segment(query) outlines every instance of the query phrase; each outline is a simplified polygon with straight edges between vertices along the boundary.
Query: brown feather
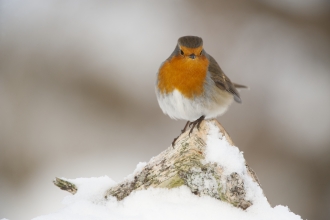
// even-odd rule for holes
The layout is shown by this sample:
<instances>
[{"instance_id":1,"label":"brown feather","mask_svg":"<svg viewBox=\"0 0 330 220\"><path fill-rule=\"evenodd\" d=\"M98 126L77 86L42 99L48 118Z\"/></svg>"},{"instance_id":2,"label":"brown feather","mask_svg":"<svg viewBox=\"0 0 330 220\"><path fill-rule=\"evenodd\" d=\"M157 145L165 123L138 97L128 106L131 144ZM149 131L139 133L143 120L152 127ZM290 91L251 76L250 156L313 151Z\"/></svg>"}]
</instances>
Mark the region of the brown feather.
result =
<instances>
[{"instance_id":1,"label":"brown feather","mask_svg":"<svg viewBox=\"0 0 330 220\"><path fill-rule=\"evenodd\" d=\"M239 93L236 88L242 88L246 87L238 84L235 84L230 81L230 80L224 73L216 61L211 55L207 54L207 56L209 60L210 64L209 62L208 72L209 71L211 75L211 79L215 82L216 85L219 89L224 90L230 93L234 96L234 100L239 103L241 103L241 99Z\"/></svg>"}]
</instances>

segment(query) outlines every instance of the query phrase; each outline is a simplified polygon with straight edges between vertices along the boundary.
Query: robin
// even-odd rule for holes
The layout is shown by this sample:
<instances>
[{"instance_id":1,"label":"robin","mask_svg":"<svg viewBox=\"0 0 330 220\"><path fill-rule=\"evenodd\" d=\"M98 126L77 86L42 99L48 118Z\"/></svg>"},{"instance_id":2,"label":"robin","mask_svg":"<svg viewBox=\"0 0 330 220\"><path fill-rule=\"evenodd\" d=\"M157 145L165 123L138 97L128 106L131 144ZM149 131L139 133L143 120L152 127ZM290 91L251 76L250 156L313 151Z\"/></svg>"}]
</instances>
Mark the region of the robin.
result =
<instances>
[{"instance_id":1,"label":"robin","mask_svg":"<svg viewBox=\"0 0 330 220\"><path fill-rule=\"evenodd\" d=\"M196 125L199 130L200 123L205 119L211 119L223 114L234 100L241 104L241 98L236 88L246 88L246 86L233 83L230 80L224 73L214 58L205 51L202 38L195 36L185 36L178 39L177 45L169 58L162 63L157 74L156 91L158 102L163 112L173 119L177 119L188 120L185 126L181 133L185 132L188 126L191 127L189 134L190 135ZM175 138L172 143L173 147L177 138Z\"/></svg>"}]
</instances>

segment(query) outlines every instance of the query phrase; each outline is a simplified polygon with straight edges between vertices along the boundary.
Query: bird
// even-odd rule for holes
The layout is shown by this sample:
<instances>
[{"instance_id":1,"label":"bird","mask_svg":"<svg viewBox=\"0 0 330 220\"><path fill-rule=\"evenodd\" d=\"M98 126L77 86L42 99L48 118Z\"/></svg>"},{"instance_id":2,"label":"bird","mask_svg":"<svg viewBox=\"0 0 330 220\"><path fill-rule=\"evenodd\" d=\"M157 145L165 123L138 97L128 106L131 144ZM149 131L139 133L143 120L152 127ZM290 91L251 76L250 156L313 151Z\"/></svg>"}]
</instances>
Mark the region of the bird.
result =
<instances>
[{"instance_id":1,"label":"bird","mask_svg":"<svg viewBox=\"0 0 330 220\"><path fill-rule=\"evenodd\" d=\"M161 65L157 73L155 89L158 103L164 114L167 114L171 119L188 120L181 133L186 132L188 125L190 128L189 136L196 126L198 130L203 119L212 119L224 114L233 101L240 103L242 102L237 88L247 88L246 86L234 83L226 76L214 58L205 51L202 38L195 36L184 36L179 38L173 52ZM178 137L171 142L173 147Z\"/></svg>"}]
</instances>

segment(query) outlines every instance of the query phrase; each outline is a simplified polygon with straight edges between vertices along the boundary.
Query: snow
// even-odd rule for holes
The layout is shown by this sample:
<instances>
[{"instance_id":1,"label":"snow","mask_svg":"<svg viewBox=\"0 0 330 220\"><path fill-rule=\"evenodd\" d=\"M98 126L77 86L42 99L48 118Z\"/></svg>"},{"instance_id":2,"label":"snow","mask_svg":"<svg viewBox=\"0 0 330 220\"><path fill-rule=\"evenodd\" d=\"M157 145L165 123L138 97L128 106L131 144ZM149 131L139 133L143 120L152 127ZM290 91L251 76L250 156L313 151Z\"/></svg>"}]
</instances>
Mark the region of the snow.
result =
<instances>
[{"instance_id":1,"label":"snow","mask_svg":"<svg viewBox=\"0 0 330 220\"><path fill-rule=\"evenodd\" d=\"M258 184L252 180L252 179L247 173L246 163L242 152L235 146L230 145L226 137L220 132L219 127L215 125L213 121L208 122L209 131L208 131L206 147L205 152L205 163L209 162L216 163L222 167L225 175L223 176L227 176L234 172L238 173L243 179L245 191L246 191L246 199L251 201L255 205L261 204L268 205L267 199L263 194L262 190ZM225 180L222 180L224 186L225 184Z\"/></svg>"},{"instance_id":2,"label":"snow","mask_svg":"<svg viewBox=\"0 0 330 220\"><path fill-rule=\"evenodd\" d=\"M65 197L63 201L63 204L68 205L73 203L76 201L83 200L90 201L94 203L100 203L104 202L104 194L106 190L116 185L116 182L112 180L107 176L101 176L103 177L82 178L72 179L60 178L62 179L72 183L75 184L78 189L77 193L72 197Z\"/></svg>"},{"instance_id":3,"label":"snow","mask_svg":"<svg viewBox=\"0 0 330 220\"><path fill-rule=\"evenodd\" d=\"M189 188L185 186L173 189L155 189L151 188L147 190L137 191L133 193L122 201L118 201L112 197L107 201L103 199L104 192L97 195L94 193L105 190L106 186L110 186L115 182L107 177L101 177L99 178L86 179L70 180L75 183L79 182L79 189L76 194L65 197L63 204L66 206L58 212L34 218L34 220L123 220L150 220L187 219L191 220L198 219L209 219L207 220L218 219L235 220L239 219L246 220L279 220L299 220L302 218L289 211L288 207L278 206L271 208L270 206L254 205L245 211L226 203L207 196L201 197L192 194ZM99 185L102 189L95 190Z\"/></svg>"},{"instance_id":4,"label":"snow","mask_svg":"<svg viewBox=\"0 0 330 220\"><path fill-rule=\"evenodd\" d=\"M236 172L239 174L243 174L246 169L245 166L245 160L242 152L240 152L238 148L229 144L225 136L223 136L218 127L212 122L207 122L209 129L207 137L207 144L205 152L206 152L205 160L208 162L215 162L224 167L225 176L231 173Z\"/></svg>"},{"instance_id":5,"label":"snow","mask_svg":"<svg viewBox=\"0 0 330 220\"><path fill-rule=\"evenodd\" d=\"M252 201L253 205L245 210L235 207L230 204L208 196L198 196L192 193L190 189L186 186L172 189L157 188L151 188L133 192L123 200L118 202L116 198L110 197L107 201L104 197L106 190L117 184L107 176L96 178L81 178L67 181L74 183L78 189L77 194L66 196L63 201L64 208L54 213L34 218L34 220L139 220L156 220L183 219L195 220L206 219L211 220L215 219L232 220L236 219L247 220L301 220L300 216L293 213L287 207L279 205L272 208L269 204L260 187L247 174L243 153L236 147L229 144L225 137L221 135L216 125L208 121L210 129L207 138L207 145L205 163L210 162L217 163L222 166L227 173L237 172L244 180L247 195L247 199ZM202 180L197 178L193 180L197 187L203 180L211 189L214 182L211 177L207 177L207 172ZM130 179L138 172L142 170L146 163L139 163L133 174L129 175L126 179Z\"/></svg>"},{"instance_id":6,"label":"snow","mask_svg":"<svg viewBox=\"0 0 330 220\"><path fill-rule=\"evenodd\" d=\"M130 174L125 178L123 179L126 180L133 180L134 176L138 173L143 170L143 168L148 164L145 162L139 162L136 167L132 174Z\"/></svg>"}]
</instances>

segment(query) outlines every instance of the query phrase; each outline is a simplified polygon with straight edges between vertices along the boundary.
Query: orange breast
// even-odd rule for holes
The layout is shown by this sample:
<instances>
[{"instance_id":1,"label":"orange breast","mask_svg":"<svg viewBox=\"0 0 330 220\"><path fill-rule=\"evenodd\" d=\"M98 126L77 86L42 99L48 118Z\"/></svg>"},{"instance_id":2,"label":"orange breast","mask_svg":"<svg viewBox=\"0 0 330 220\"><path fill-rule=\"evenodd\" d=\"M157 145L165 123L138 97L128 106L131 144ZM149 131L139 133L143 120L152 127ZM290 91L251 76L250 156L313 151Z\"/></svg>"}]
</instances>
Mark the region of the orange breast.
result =
<instances>
[{"instance_id":1,"label":"orange breast","mask_svg":"<svg viewBox=\"0 0 330 220\"><path fill-rule=\"evenodd\" d=\"M187 57L175 56L170 60L166 61L160 69L158 76L158 87L161 93L166 94L173 92L176 89L182 93L186 98L192 98L193 96L197 96L203 93L203 86L204 84L208 66L209 63L206 57L202 56L199 56L193 59Z\"/></svg>"}]
</instances>

